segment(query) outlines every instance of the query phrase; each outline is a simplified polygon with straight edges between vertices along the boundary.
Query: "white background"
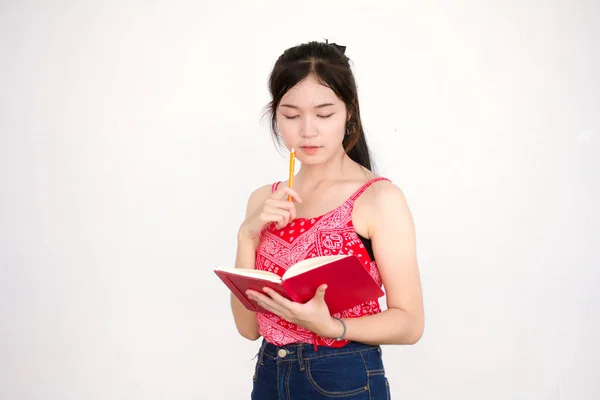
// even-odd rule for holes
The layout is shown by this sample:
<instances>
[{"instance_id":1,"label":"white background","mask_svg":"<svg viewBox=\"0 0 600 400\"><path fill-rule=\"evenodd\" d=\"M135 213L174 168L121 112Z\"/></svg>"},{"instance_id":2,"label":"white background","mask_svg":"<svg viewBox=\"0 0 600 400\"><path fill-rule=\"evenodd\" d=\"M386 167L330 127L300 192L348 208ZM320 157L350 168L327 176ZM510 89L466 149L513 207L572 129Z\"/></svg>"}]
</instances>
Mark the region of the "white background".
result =
<instances>
[{"instance_id":1,"label":"white background","mask_svg":"<svg viewBox=\"0 0 600 400\"><path fill-rule=\"evenodd\" d=\"M394 399L591 400L600 398L600 213L600 3L596 1L321 1L317 2L249 1L175 1L101 2L0 0L0 398L4 400L248 399L258 342L249 342L237 335L229 309L229 293L211 270L234 262L237 231L249 193L257 186L286 178L287 159L273 144L261 111L269 100L266 83L271 66L285 48L310 40L328 40L345 45L355 67L364 122L379 172L404 190L415 218L426 309L426 332L417 346L383 348Z\"/></svg>"}]
</instances>

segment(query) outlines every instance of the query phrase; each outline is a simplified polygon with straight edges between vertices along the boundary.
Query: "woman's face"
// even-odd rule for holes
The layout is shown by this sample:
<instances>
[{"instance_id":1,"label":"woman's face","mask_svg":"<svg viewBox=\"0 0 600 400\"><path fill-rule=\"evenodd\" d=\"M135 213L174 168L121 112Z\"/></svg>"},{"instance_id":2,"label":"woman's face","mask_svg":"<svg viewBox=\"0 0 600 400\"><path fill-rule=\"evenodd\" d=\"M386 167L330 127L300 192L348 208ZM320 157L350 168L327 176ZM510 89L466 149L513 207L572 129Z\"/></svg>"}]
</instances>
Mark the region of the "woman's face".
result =
<instances>
[{"instance_id":1,"label":"woman's face","mask_svg":"<svg viewBox=\"0 0 600 400\"><path fill-rule=\"evenodd\" d=\"M336 154L343 150L342 143L346 129L347 113L345 104L340 100L330 88L323 85L311 75L309 75L286 93L279 104L276 114L277 125L284 143L288 149L295 148L296 156L303 164L319 164L326 161Z\"/></svg>"}]
</instances>

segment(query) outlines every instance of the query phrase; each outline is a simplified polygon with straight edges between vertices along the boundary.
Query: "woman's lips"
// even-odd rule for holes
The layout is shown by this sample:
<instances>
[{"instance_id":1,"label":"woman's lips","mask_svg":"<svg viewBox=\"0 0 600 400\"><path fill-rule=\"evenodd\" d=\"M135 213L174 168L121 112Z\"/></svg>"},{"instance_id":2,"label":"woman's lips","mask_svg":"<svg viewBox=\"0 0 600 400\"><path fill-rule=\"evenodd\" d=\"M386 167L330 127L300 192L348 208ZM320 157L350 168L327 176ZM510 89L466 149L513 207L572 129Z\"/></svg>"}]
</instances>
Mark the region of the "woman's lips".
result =
<instances>
[{"instance_id":1,"label":"woman's lips","mask_svg":"<svg viewBox=\"0 0 600 400\"><path fill-rule=\"evenodd\" d=\"M317 153L320 148L319 146L301 146L300 148L302 152L308 155L313 155Z\"/></svg>"}]
</instances>

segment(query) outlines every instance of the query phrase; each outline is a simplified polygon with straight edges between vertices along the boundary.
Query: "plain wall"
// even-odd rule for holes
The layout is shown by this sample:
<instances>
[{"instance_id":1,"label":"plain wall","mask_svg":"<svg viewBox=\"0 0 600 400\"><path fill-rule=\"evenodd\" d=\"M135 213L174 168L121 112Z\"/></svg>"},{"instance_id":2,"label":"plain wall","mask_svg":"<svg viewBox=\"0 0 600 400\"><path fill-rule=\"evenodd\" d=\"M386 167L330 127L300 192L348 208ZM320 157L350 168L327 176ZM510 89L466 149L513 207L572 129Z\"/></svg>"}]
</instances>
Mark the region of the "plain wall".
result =
<instances>
[{"instance_id":1,"label":"plain wall","mask_svg":"<svg viewBox=\"0 0 600 400\"><path fill-rule=\"evenodd\" d=\"M600 398L600 280L598 271L600 235L600 3L596 1L440 1L198 2L188 1L52 2L0 1L0 304L0 398L5 400L248 399L258 342L250 342L238 336L229 310L229 292L213 273L213 267L233 265L238 230L249 193L258 186L286 178L287 159L273 144L261 111L269 100L266 83L271 66L284 49L305 41L326 39L344 45L354 64L365 126L379 172L402 188L414 213L426 311L426 334L416 346L384 346L384 356L394 399L527 400L591 400Z\"/></svg>"}]
</instances>

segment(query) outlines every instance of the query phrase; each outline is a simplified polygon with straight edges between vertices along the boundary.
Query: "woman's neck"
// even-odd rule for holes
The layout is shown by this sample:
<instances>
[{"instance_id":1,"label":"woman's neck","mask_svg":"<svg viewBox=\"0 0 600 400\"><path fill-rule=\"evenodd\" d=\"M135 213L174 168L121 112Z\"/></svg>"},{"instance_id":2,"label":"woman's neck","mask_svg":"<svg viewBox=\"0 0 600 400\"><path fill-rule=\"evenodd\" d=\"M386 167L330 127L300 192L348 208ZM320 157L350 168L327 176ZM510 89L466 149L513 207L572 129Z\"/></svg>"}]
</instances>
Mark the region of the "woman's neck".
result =
<instances>
[{"instance_id":1,"label":"woman's neck","mask_svg":"<svg viewBox=\"0 0 600 400\"><path fill-rule=\"evenodd\" d=\"M348 175L353 176L356 169L357 173L361 167L350 159L350 158L345 152L341 152L341 154L333 157L325 163L316 165L302 165L295 179L296 183L304 187L314 187L319 185L324 182L338 181L348 179Z\"/></svg>"}]
</instances>

